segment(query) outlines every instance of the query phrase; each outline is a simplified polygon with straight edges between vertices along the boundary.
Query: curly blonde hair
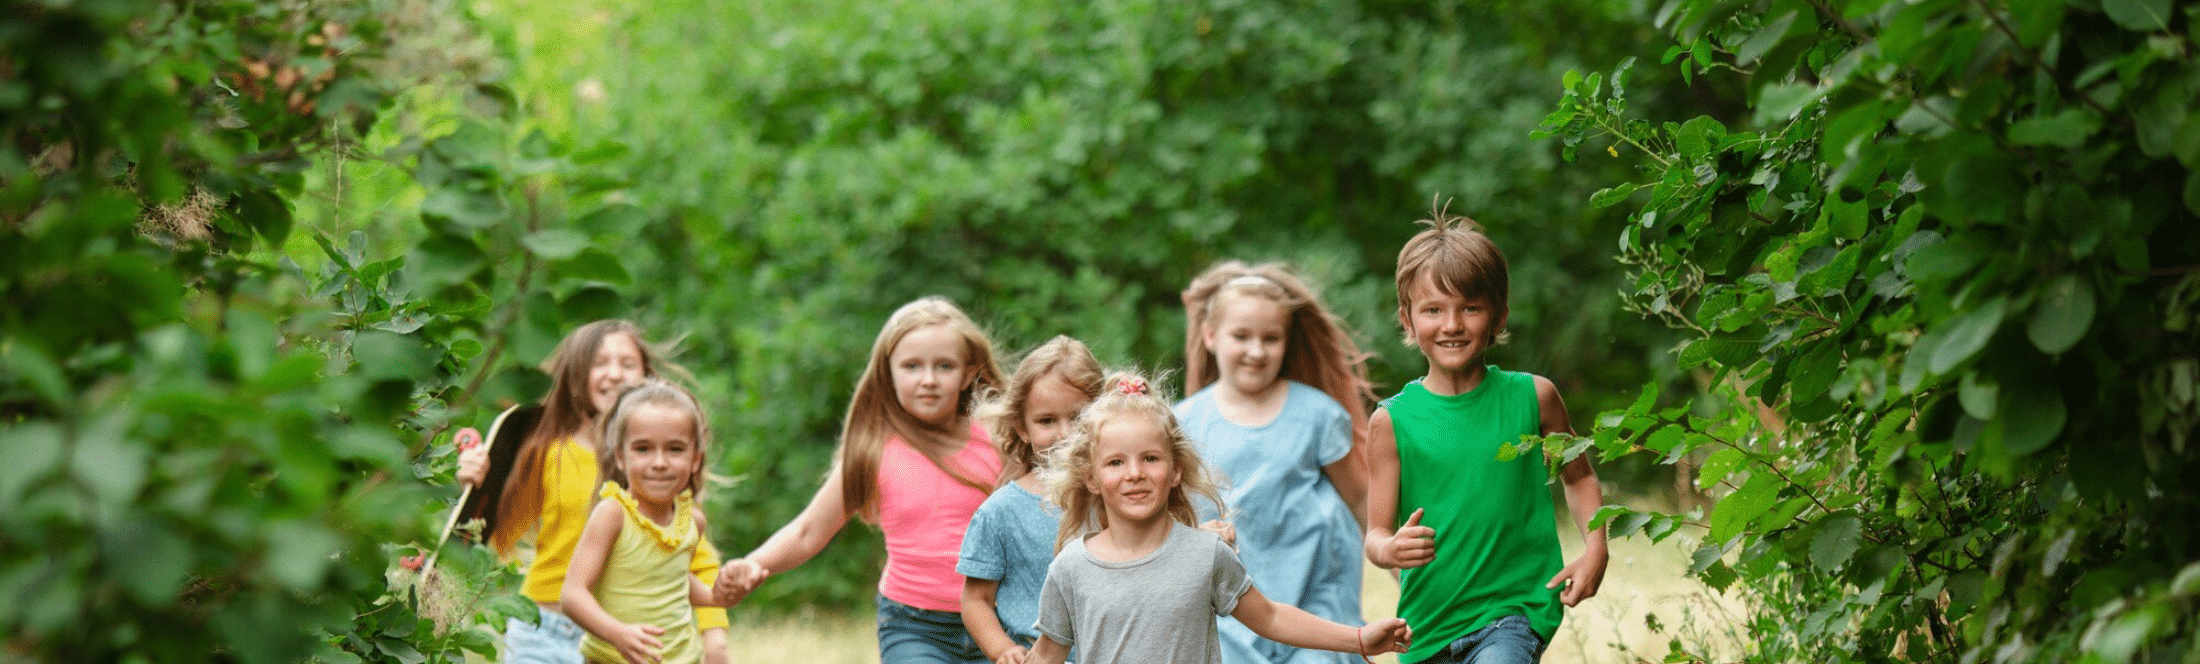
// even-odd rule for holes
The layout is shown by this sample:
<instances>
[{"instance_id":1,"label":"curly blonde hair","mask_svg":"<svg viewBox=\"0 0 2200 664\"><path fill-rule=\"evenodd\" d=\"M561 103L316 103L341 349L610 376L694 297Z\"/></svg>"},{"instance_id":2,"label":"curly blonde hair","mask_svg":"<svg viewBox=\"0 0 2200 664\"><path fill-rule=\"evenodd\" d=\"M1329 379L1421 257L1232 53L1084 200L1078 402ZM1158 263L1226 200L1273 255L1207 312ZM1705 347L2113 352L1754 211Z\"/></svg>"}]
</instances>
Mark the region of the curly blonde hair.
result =
<instances>
[{"instance_id":1,"label":"curly blonde hair","mask_svg":"<svg viewBox=\"0 0 2200 664\"><path fill-rule=\"evenodd\" d=\"M1117 371L1104 378L1102 394L1082 411L1062 440L1049 450L1043 477L1049 500L1063 510L1055 548L1058 553L1071 539L1109 526L1103 504L1085 484L1093 472L1095 444L1102 426L1125 417L1145 417L1153 421L1168 439L1172 465L1179 475L1179 482L1168 491L1164 512L1181 523L1197 526L1198 518L1193 496L1201 497L1219 509L1225 506L1215 475L1199 457L1175 417L1170 399L1154 390L1153 383L1134 371Z\"/></svg>"}]
</instances>

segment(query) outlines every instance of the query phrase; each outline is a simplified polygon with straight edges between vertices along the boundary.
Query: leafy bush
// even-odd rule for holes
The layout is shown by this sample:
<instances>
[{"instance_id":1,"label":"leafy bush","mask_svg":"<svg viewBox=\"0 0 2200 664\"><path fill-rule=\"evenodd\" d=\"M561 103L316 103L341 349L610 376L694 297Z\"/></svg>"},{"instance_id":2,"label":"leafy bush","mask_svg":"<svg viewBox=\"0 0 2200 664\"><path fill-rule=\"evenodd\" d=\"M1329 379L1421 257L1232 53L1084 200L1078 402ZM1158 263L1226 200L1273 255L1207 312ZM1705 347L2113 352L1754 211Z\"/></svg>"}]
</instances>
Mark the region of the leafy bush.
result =
<instances>
[{"instance_id":1,"label":"leafy bush","mask_svg":"<svg viewBox=\"0 0 2200 664\"><path fill-rule=\"evenodd\" d=\"M1566 75L1564 98L1544 126L1575 156L1584 147L1636 157L1645 175L1594 194L1592 202L1631 209L1620 257L1636 275L1629 304L1690 334L1678 361L1707 378L1722 398L1674 406L1647 393L1631 407L1605 414L1593 442L1607 457L1636 453L1686 467L1723 496L1707 516L1605 511L1617 533L1704 534L1692 571L1719 588L1740 582L1763 602L1753 626L1762 659L1774 661L2193 661L2200 648L2200 562L2190 478L2200 475L2192 433L2200 422L2200 342L2193 329L2200 284L2200 118L2192 7L2147 0L2098 2L1675 2L1661 10L1661 26L1678 41L1664 58L1687 76L1738 81L1746 92L1746 111L1659 124L1628 117L1627 63L1608 75Z\"/></svg>"}]
</instances>

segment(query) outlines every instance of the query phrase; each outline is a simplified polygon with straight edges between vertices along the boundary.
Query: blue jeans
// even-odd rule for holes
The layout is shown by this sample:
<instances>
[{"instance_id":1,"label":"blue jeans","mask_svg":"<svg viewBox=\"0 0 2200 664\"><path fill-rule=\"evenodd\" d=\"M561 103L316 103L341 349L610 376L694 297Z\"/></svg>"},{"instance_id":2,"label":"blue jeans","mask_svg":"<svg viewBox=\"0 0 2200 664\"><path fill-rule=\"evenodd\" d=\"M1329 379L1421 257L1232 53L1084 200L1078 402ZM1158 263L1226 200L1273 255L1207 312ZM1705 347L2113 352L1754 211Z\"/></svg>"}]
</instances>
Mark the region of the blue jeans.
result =
<instances>
[{"instance_id":1,"label":"blue jeans","mask_svg":"<svg viewBox=\"0 0 2200 664\"><path fill-rule=\"evenodd\" d=\"M583 629L565 615L545 608L538 608L540 615L539 626L516 619L508 619L505 634L505 647L501 661L512 664L584 664L579 647L584 634Z\"/></svg>"},{"instance_id":2,"label":"blue jeans","mask_svg":"<svg viewBox=\"0 0 2200 664\"><path fill-rule=\"evenodd\" d=\"M904 604L879 595L877 599L877 631L882 662L894 664L914 663L929 664L990 664L963 624L960 613L922 609Z\"/></svg>"},{"instance_id":3,"label":"blue jeans","mask_svg":"<svg viewBox=\"0 0 2200 664\"><path fill-rule=\"evenodd\" d=\"M1547 644L1534 632L1528 619L1523 616L1513 615L1503 617L1479 630L1452 642L1432 656L1415 664L1534 664L1538 662Z\"/></svg>"}]
</instances>

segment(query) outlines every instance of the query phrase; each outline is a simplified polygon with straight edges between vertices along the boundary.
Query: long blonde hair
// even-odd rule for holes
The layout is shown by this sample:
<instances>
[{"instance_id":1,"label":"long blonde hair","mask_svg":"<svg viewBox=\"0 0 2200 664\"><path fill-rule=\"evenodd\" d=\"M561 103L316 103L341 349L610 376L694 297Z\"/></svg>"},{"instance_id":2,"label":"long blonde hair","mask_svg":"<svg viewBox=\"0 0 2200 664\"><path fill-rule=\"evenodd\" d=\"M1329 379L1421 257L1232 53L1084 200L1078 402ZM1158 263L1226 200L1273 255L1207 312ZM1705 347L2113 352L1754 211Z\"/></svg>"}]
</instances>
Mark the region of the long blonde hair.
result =
<instances>
[{"instance_id":1,"label":"long blonde hair","mask_svg":"<svg viewBox=\"0 0 2200 664\"><path fill-rule=\"evenodd\" d=\"M930 295L903 305L890 316L872 347L866 367L857 384L845 418L838 462L842 473L842 496L845 508L869 519L876 508L878 472L887 438L898 436L920 451L941 470L963 484L988 494L994 486L989 481L971 478L957 472L931 450L958 450L969 434L966 419L975 404L974 395L1003 383L989 339L982 329L961 310L944 298ZM909 333L935 325L945 325L963 339L968 367L975 373L972 382L958 394L957 418L945 429L928 426L903 409L896 398L890 364L892 352ZM934 445L918 445L920 441L938 443Z\"/></svg>"},{"instance_id":2,"label":"long blonde hair","mask_svg":"<svg viewBox=\"0 0 2200 664\"><path fill-rule=\"evenodd\" d=\"M1126 417L1145 417L1156 423L1168 440L1172 464L1179 475L1179 483L1168 491L1165 510L1170 517L1187 525L1198 525L1195 495L1220 508L1226 508L1213 472L1204 464L1176 419L1170 401L1137 372L1121 371L1108 375L1103 382L1103 393L1083 410L1063 439L1047 452L1047 463L1043 475L1049 499L1063 510L1055 548L1057 552L1072 539L1084 533L1109 527L1103 504L1085 483L1093 472L1095 443L1100 430L1107 423Z\"/></svg>"},{"instance_id":3,"label":"long blonde hair","mask_svg":"<svg viewBox=\"0 0 2200 664\"><path fill-rule=\"evenodd\" d=\"M495 510L495 529L490 535L490 542L500 555L510 557L523 533L534 529L546 500L543 474L548 449L556 442L572 438L595 450L595 431L588 426L599 416L589 395L588 377L602 343L613 335L626 334L640 349L644 377L653 379L663 373L684 377L685 372L665 359L667 353L664 347L649 342L638 325L626 320L608 319L588 323L568 334L539 368L552 378L552 388L539 400L544 412L539 421L524 439Z\"/></svg>"},{"instance_id":4,"label":"long blonde hair","mask_svg":"<svg viewBox=\"0 0 2200 664\"><path fill-rule=\"evenodd\" d=\"M1195 393L1218 380L1218 359L1205 343L1205 332L1212 323L1218 302L1226 296L1260 296L1275 302L1289 312L1284 353L1278 373L1279 379L1296 380L1322 391L1344 407L1351 419L1355 451L1363 447L1368 435L1369 405L1376 399L1365 369L1368 354L1360 350L1344 325L1323 306L1317 293L1283 263L1273 262L1252 266L1235 259L1216 264L1195 278L1182 294L1188 320L1186 340L1186 391Z\"/></svg>"},{"instance_id":5,"label":"long blonde hair","mask_svg":"<svg viewBox=\"0 0 2200 664\"><path fill-rule=\"evenodd\" d=\"M977 417L989 430L1003 457L1003 471L998 483L1005 484L1037 469L1041 462L1032 443L1024 437L1022 429L1031 391L1036 384L1049 377L1057 377L1090 399L1100 396L1103 384L1101 367L1086 345L1071 337L1059 335L1024 355L1009 378L1005 389L987 392L976 410Z\"/></svg>"},{"instance_id":6,"label":"long blonde hair","mask_svg":"<svg viewBox=\"0 0 2200 664\"><path fill-rule=\"evenodd\" d=\"M598 435L602 443L602 452L599 456L599 479L631 489L625 468L619 463L619 456L624 443L628 417L641 406L656 406L687 412L693 428L691 432L699 463L687 482L693 501L700 506L710 476L708 456L711 437L708 421L696 397L687 390L674 383L659 379L648 379L622 391L611 410L602 420Z\"/></svg>"}]
</instances>

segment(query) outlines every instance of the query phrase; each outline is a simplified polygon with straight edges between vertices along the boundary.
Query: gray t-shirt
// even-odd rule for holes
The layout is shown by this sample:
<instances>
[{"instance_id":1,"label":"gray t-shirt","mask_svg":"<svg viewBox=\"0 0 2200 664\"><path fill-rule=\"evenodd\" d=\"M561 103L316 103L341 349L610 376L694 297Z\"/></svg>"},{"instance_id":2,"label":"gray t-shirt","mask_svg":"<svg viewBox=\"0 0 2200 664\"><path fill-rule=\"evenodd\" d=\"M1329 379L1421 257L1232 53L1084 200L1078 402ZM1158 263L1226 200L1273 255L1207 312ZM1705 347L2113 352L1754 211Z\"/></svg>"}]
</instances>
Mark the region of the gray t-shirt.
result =
<instances>
[{"instance_id":1,"label":"gray t-shirt","mask_svg":"<svg viewBox=\"0 0 2200 664\"><path fill-rule=\"evenodd\" d=\"M1069 542L1051 564L1040 598L1037 631L1058 643L1077 648L1080 664L1142 664L1158 662L1219 664L1220 652L1215 617L1230 614L1253 584L1234 552L1211 532L1174 522L1167 540L1153 552L1136 560L1118 562L1099 559L1088 552L1082 537Z\"/></svg>"}]
</instances>

